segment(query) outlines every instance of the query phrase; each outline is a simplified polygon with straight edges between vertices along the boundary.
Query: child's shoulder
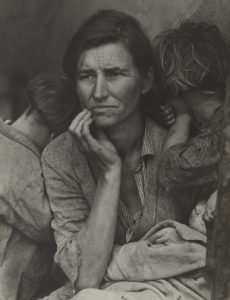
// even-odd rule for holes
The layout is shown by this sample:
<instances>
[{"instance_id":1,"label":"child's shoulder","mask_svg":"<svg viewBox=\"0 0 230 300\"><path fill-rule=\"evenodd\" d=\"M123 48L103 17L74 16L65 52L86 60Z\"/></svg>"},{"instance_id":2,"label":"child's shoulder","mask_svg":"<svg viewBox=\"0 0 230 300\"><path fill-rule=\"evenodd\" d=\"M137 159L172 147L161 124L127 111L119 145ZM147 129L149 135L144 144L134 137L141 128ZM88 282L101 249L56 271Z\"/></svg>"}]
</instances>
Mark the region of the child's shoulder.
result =
<instances>
[{"instance_id":1,"label":"child's shoulder","mask_svg":"<svg viewBox=\"0 0 230 300\"><path fill-rule=\"evenodd\" d=\"M223 106L220 106L219 108L214 111L209 121L205 124L204 125L202 129L203 131L207 131L211 130L211 132L215 133L218 135L220 135L222 131L223 127L224 119L224 110Z\"/></svg>"}]
</instances>

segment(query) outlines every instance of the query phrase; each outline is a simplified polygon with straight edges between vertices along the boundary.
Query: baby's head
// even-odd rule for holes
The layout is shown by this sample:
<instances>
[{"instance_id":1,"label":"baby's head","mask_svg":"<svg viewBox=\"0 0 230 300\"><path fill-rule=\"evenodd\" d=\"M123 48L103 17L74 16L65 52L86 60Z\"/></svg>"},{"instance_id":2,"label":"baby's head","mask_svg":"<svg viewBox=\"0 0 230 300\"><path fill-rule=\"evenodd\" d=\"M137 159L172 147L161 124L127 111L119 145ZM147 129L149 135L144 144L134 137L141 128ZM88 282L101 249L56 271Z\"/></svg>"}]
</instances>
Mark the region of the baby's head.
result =
<instances>
[{"instance_id":1,"label":"baby's head","mask_svg":"<svg viewBox=\"0 0 230 300\"><path fill-rule=\"evenodd\" d=\"M154 41L155 56L158 67L162 85L164 88L166 94L170 99L182 96L185 92L203 90L219 94L223 94L228 67L229 57L228 59L229 53L228 46L219 29L214 25L210 25L205 22L195 23L187 21L182 23L179 28L166 31L157 36Z\"/></svg>"},{"instance_id":2,"label":"baby's head","mask_svg":"<svg viewBox=\"0 0 230 300\"><path fill-rule=\"evenodd\" d=\"M189 225L194 229L204 234L207 232L205 222L208 223L212 223L214 219L216 203L217 195L217 191L216 191L211 194L211 195L208 200L209 201L203 201L205 200L200 201L193 210L191 216L190 215Z\"/></svg>"}]
</instances>

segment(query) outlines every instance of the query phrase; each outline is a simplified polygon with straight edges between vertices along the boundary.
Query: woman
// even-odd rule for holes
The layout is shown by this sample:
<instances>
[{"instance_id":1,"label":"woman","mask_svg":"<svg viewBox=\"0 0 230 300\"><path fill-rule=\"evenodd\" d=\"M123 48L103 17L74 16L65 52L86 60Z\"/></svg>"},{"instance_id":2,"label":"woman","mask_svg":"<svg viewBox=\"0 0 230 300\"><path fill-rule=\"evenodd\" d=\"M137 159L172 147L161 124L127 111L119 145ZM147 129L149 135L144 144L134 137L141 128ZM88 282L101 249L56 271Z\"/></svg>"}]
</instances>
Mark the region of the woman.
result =
<instances>
[{"instance_id":1,"label":"woman","mask_svg":"<svg viewBox=\"0 0 230 300\"><path fill-rule=\"evenodd\" d=\"M162 220L169 219L185 222L193 207L198 189L188 187L179 189L180 193L185 195L182 201L175 202L172 193L158 183L158 174L161 152L167 131L145 115L141 107L144 100L149 97L153 84L154 65L151 44L136 19L124 13L116 11L101 11L87 20L75 35L66 53L64 60L64 69L68 76L75 80L77 94L83 110L71 124L70 131L60 136L49 145L43 154L43 168L52 210L54 214L53 226L57 245L55 260L61 267L72 283L76 291L85 290L76 295L76 299L96 299L96 288L100 288L115 245L139 240L151 227ZM200 268L204 259L203 254L193 258ZM155 292L151 290L149 299L158 299ZM123 295L115 293L115 299L120 299ZM176 269L173 275L179 275ZM105 294L105 300L111 295ZM103 299L101 293L98 299ZM185 270L190 271L189 267Z\"/></svg>"}]
</instances>

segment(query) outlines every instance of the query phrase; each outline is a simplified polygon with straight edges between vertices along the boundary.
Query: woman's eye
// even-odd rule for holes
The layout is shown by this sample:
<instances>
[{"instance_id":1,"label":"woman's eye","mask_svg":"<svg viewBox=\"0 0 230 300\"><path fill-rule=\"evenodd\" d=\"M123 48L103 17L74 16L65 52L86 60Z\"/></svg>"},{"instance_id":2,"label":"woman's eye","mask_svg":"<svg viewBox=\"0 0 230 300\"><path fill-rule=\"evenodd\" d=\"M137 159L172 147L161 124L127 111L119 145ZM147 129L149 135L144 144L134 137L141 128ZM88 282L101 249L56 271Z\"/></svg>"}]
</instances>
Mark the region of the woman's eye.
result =
<instances>
[{"instance_id":1,"label":"woman's eye","mask_svg":"<svg viewBox=\"0 0 230 300\"><path fill-rule=\"evenodd\" d=\"M110 71L112 72L107 72L106 75L107 79L108 78L114 79L123 75L123 73L119 71Z\"/></svg>"},{"instance_id":2,"label":"woman's eye","mask_svg":"<svg viewBox=\"0 0 230 300\"><path fill-rule=\"evenodd\" d=\"M95 75L90 73L85 73L83 74L79 74L78 76L78 80L91 80L95 78Z\"/></svg>"}]
</instances>

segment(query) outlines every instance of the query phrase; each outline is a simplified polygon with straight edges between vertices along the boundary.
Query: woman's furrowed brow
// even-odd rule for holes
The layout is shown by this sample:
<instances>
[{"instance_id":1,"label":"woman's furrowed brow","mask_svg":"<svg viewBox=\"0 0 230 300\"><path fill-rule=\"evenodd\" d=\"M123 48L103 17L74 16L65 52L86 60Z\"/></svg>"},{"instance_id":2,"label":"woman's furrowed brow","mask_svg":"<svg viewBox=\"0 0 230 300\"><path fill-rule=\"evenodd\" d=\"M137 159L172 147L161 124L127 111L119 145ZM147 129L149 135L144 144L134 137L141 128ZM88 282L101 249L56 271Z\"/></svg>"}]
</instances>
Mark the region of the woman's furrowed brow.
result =
<instances>
[{"instance_id":1,"label":"woman's furrowed brow","mask_svg":"<svg viewBox=\"0 0 230 300\"><path fill-rule=\"evenodd\" d=\"M129 70L125 67L116 66L112 67L106 67L102 70L105 72L116 72L129 73Z\"/></svg>"},{"instance_id":2,"label":"woman's furrowed brow","mask_svg":"<svg viewBox=\"0 0 230 300\"><path fill-rule=\"evenodd\" d=\"M83 69L78 70L77 74L90 73L94 72L94 70L90 68L81 68Z\"/></svg>"}]
</instances>

